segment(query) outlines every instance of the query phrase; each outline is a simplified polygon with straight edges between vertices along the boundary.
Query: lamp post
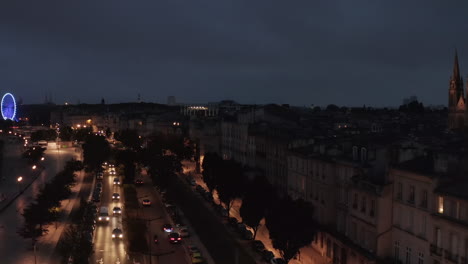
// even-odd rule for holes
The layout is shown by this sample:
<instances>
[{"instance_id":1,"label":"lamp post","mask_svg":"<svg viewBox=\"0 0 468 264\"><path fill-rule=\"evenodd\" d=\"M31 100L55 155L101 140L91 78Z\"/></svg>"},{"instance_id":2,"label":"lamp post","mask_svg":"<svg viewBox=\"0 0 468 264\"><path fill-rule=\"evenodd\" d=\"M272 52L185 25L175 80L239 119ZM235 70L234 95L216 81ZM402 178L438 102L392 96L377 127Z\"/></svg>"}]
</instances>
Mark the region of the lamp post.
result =
<instances>
[{"instance_id":1,"label":"lamp post","mask_svg":"<svg viewBox=\"0 0 468 264\"><path fill-rule=\"evenodd\" d=\"M19 191L21 191L21 183L23 179L22 175L21 177L20 175L17 179Z\"/></svg>"}]
</instances>

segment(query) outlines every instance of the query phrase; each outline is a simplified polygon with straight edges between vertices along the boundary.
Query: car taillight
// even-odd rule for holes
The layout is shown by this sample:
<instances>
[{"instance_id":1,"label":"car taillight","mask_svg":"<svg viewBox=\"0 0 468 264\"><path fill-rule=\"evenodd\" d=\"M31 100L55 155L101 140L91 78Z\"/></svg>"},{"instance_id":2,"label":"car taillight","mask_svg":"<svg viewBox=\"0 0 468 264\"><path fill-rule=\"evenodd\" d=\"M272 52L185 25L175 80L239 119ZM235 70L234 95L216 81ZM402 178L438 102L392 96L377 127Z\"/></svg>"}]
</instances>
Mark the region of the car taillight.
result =
<instances>
[{"instance_id":1,"label":"car taillight","mask_svg":"<svg viewBox=\"0 0 468 264\"><path fill-rule=\"evenodd\" d=\"M174 240L174 238L170 238L170 240Z\"/></svg>"},{"instance_id":2,"label":"car taillight","mask_svg":"<svg viewBox=\"0 0 468 264\"><path fill-rule=\"evenodd\" d=\"M181 240L181 238L178 238L178 240Z\"/></svg>"}]
</instances>

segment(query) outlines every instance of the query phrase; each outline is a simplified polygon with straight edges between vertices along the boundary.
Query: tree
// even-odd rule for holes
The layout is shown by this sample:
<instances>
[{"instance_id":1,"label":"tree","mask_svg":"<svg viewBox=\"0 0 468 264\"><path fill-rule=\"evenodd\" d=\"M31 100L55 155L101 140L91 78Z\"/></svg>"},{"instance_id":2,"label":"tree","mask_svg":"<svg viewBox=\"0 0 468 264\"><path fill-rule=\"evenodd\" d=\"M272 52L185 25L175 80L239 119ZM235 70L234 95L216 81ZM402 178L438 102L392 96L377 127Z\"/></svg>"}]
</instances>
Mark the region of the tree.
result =
<instances>
[{"instance_id":1,"label":"tree","mask_svg":"<svg viewBox=\"0 0 468 264\"><path fill-rule=\"evenodd\" d=\"M115 137L117 140L122 142L124 146L131 149L136 150L141 148L141 141L137 131L133 129L126 129L115 133Z\"/></svg>"},{"instance_id":2,"label":"tree","mask_svg":"<svg viewBox=\"0 0 468 264\"><path fill-rule=\"evenodd\" d=\"M221 170L223 161L221 157L215 153L206 153L204 157L202 166L203 170L202 175L203 173L203 179L207 186L211 194L213 190L217 188L217 175L221 175L222 171Z\"/></svg>"},{"instance_id":3,"label":"tree","mask_svg":"<svg viewBox=\"0 0 468 264\"><path fill-rule=\"evenodd\" d=\"M101 164L109 158L110 154L110 148L109 144L105 138L105 137L97 135L88 135L84 144L83 143L83 148L84 164L91 170L96 170L101 167Z\"/></svg>"},{"instance_id":4,"label":"tree","mask_svg":"<svg viewBox=\"0 0 468 264\"><path fill-rule=\"evenodd\" d=\"M228 212L229 212L233 202L235 198L241 197L243 188L244 178L242 173L242 169L239 164L231 160L223 161L223 168L224 166L223 176L219 177L219 181L216 188L220 201L224 203Z\"/></svg>"},{"instance_id":5,"label":"tree","mask_svg":"<svg viewBox=\"0 0 468 264\"><path fill-rule=\"evenodd\" d=\"M85 141L88 136L92 134L92 128L88 127L87 128L83 128L75 129L74 138L79 142Z\"/></svg>"},{"instance_id":6,"label":"tree","mask_svg":"<svg viewBox=\"0 0 468 264\"><path fill-rule=\"evenodd\" d=\"M121 150L116 153L116 163L118 164L122 164L124 167L124 183L125 183L129 184L134 182L135 178L136 165L135 164L137 161L137 154L133 151L129 149L124 149L126 150Z\"/></svg>"},{"instance_id":7,"label":"tree","mask_svg":"<svg viewBox=\"0 0 468 264\"><path fill-rule=\"evenodd\" d=\"M297 254L301 248L311 243L316 234L316 225L313 216L313 208L311 204L301 200L293 201L288 197L282 199L276 200L266 217L266 225L269 231L269 234L273 244L273 247L279 250L282 256L287 262L297 255ZM301 227L299 228L284 228L286 227Z\"/></svg>"},{"instance_id":8,"label":"tree","mask_svg":"<svg viewBox=\"0 0 468 264\"><path fill-rule=\"evenodd\" d=\"M339 111L339 107L333 104L329 104L326 108L326 111L335 112Z\"/></svg>"},{"instance_id":9,"label":"tree","mask_svg":"<svg viewBox=\"0 0 468 264\"><path fill-rule=\"evenodd\" d=\"M266 215L267 209L270 205L271 198L273 194L273 188L264 176L256 176L252 182L248 184L248 187L242 200L242 205L240 209L240 215L242 218L243 222L254 230L253 239L255 239L260 222Z\"/></svg>"},{"instance_id":10,"label":"tree","mask_svg":"<svg viewBox=\"0 0 468 264\"><path fill-rule=\"evenodd\" d=\"M61 127L59 131L60 131L60 133L59 135L61 140L64 141L71 141L73 137L74 132L72 128L69 126L63 126L65 127Z\"/></svg>"}]
</instances>

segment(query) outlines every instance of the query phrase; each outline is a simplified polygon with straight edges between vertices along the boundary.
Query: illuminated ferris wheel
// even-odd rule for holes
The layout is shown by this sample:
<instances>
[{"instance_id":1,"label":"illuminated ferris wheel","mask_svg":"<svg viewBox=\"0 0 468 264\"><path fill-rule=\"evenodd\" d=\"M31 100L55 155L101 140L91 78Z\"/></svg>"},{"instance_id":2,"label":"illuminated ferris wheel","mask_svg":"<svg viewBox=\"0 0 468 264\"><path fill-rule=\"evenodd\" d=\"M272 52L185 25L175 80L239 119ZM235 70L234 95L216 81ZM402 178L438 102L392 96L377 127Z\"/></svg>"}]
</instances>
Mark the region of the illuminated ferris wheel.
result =
<instances>
[{"instance_id":1,"label":"illuminated ferris wheel","mask_svg":"<svg viewBox=\"0 0 468 264\"><path fill-rule=\"evenodd\" d=\"M9 120L7 119L14 120L15 120L16 112L16 102L12 94L11 93L7 93L3 95L1 103L1 113L4 120Z\"/></svg>"}]
</instances>

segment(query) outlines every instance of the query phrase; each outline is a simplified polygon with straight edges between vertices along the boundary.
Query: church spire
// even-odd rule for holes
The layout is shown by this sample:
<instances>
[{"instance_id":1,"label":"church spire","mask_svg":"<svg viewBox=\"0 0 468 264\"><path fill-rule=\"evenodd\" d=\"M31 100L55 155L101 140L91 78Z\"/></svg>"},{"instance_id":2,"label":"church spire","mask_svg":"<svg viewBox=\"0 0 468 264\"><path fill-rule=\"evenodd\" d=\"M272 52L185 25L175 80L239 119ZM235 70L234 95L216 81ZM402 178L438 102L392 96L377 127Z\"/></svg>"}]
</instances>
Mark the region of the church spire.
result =
<instances>
[{"instance_id":1,"label":"church spire","mask_svg":"<svg viewBox=\"0 0 468 264\"><path fill-rule=\"evenodd\" d=\"M454 63L453 74L452 79L458 82L459 82L461 78L460 75L459 65L458 60L458 56L456 48L455 50L455 54Z\"/></svg>"}]
</instances>

